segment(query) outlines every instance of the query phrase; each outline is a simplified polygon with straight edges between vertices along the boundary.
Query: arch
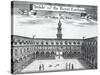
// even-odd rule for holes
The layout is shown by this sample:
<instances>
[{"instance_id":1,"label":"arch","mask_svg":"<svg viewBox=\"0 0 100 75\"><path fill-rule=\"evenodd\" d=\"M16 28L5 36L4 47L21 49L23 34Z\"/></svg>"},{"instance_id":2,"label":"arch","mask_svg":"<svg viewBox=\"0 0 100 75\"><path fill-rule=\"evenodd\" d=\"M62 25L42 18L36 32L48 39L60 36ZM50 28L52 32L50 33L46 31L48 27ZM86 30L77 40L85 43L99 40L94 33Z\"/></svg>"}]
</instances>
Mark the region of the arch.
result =
<instances>
[{"instance_id":1,"label":"arch","mask_svg":"<svg viewBox=\"0 0 100 75\"><path fill-rule=\"evenodd\" d=\"M22 44L24 44L24 40L22 40Z\"/></svg>"},{"instance_id":2,"label":"arch","mask_svg":"<svg viewBox=\"0 0 100 75\"><path fill-rule=\"evenodd\" d=\"M72 54L72 51L69 51L69 54Z\"/></svg>"},{"instance_id":3,"label":"arch","mask_svg":"<svg viewBox=\"0 0 100 75\"><path fill-rule=\"evenodd\" d=\"M15 64L19 62L18 61L16 58L14 62Z\"/></svg>"},{"instance_id":4,"label":"arch","mask_svg":"<svg viewBox=\"0 0 100 75\"><path fill-rule=\"evenodd\" d=\"M66 46L67 45L67 41L65 41Z\"/></svg>"},{"instance_id":5,"label":"arch","mask_svg":"<svg viewBox=\"0 0 100 75\"><path fill-rule=\"evenodd\" d=\"M21 58L19 59L20 63L23 59Z\"/></svg>"},{"instance_id":6,"label":"arch","mask_svg":"<svg viewBox=\"0 0 100 75\"><path fill-rule=\"evenodd\" d=\"M68 54L68 52L66 51L62 53L64 53L64 55Z\"/></svg>"},{"instance_id":7,"label":"arch","mask_svg":"<svg viewBox=\"0 0 100 75\"><path fill-rule=\"evenodd\" d=\"M56 45L58 45L58 42L56 42Z\"/></svg>"},{"instance_id":8,"label":"arch","mask_svg":"<svg viewBox=\"0 0 100 75\"><path fill-rule=\"evenodd\" d=\"M51 55L54 55L55 54L53 50L51 53Z\"/></svg>"},{"instance_id":9,"label":"arch","mask_svg":"<svg viewBox=\"0 0 100 75\"><path fill-rule=\"evenodd\" d=\"M42 56L44 56L44 52L42 50L41 55Z\"/></svg>"},{"instance_id":10,"label":"arch","mask_svg":"<svg viewBox=\"0 0 100 75\"><path fill-rule=\"evenodd\" d=\"M22 41L19 41L20 46L22 43Z\"/></svg>"},{"instance_id":11,"label":"arch","mask_svg":"<svg viewBox=\"0 0 100 75\"><path fill-rule=\"evenodd\" d=\"M76 42L74 40L73 44L76 45Z\"/></svg>"},{"instance_id":12,"label":"arch","mask_svg":"<svg viewBox=\"0 0 100 75\"><path fill-rule=\"evenodd\" d=\"M80 43L81 42L77 42L78 46Z\"/></svg>"},{"instance_id":13,"label":"arch","mask_svg":"<svg viewBox=\"0 0 100 75\"><path fill-rule=\"evenodd\" d=\"M61 45L64 43L60 42Z\"/></svg>"},{"instance_id":14,"label":"arch","mask_svg":"<svg viewBox=\"0 0 100 75\"><path fill-rule=\"evenodd\" d=\"M51 42L51 45L55 44L53 43L55 42Z\"/></svg>"},{"instance_id":15,"label":"arch","mask_svg":"<svg viewBox=\"0 0 100 75\"><path fill-rule=\"evenodd\" d=\"M63 54L64 56L65 52L63 52Z\"/></svg>"},{"instance_id":16,"label":"arch","mask_svg":"<svg viewBox=\"0 0 100 75\"><path fill-rule=\"evenodd\" d=\"M48 42L46 42L46 45L48 45Z\"/></svg>"},{"instance_id":17,"label":"arch","mask_svg":"<svg viewBox=\"0 0 100 75\"><path fill-rule=\"evenodd\" d=\"M37 46L39 43L40 42L36 42Z\"/></svg>"},{"instance_id":18,"label":"arch","mask_svg":"<svg viewBox=\"0 0 100 75\"><path fill-rule=\"evenodd\" d=\"M46 56L49 56L50 54L50 52L46 52Z\"/></svg>"},{"instance_id":19,"label":"arch","mask_svg":"<svg viewBox=\"0 0 100 75\"><path fill-rule=\"evenodd\" d=\"M75 50L74 54L78 53L76 52Z\"/></svg>"},{"instance_id":20,"label":"arch","mask_svg":"<svg viewBox=\"0 0 100 75\"><path fill-rule=\"evenodd\" d=\"M25 59L26 59L26 56L22 57Z\"/></svg>"},{"instance_id":21,"label":"arch","mask_svg":"<svg viewBox=\"0 0 100 75\"><path fill-rule=\"evenodd\" d=\"M43 45L44 44L42 40L41 44Z\"/></svg>"},{"instance_id":22,"label":"arch","mask_svg":"<svg viewBox=\"0 0 100 75\"><path fill-rule=\"evenodd\" d=\"M71 42L68 43L71 45Z\"/></svg>"},{"instance_id":23,"label":"arch","mask_svg":"<svg viewBox=\"0 0 100 75\"><path fill-rule=\"evenodd\" d=\"M14 44L17 45L17 42L15 40Z\"/></svg>"},{"instance_id":24,"label":"arch","mask_svg":"<svg viewBox=\"0 0 100 75\"><path fill-rule=\"evenodd\" d=\"M24 42L27 44L28 44L28 41Z\"/></svg>"},{"instance_id":25,"label":"arch","mask_svg":"<svg viewBox=\"0 0 100 75\"><path fill-rule=\"evenodd\" d=\"M39 56L39 52L37 50L36 54L36 57Z\"/></svg>"}]
</instances>

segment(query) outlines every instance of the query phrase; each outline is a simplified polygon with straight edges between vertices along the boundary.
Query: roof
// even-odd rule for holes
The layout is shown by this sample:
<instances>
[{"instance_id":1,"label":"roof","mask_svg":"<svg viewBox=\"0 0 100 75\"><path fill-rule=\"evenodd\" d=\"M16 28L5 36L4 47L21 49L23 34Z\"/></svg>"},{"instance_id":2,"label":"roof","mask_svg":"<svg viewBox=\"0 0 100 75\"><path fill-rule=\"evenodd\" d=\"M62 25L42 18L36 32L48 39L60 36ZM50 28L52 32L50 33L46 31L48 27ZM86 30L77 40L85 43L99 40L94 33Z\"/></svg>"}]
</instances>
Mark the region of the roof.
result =
<instances>
[{"instance_id":1,"label":"roof","mask_svg":"<svg viewBox=\"0 0 100 75\"><path fill-rule=\"evenodd\" d=\"M82 39L69 39L63 38L63 39L51 38L34 38L22 36L16 35L10 35L13 37L18 37L23 38L30 39L43 40L84 40Z\"/></svg>"}]
</instances>

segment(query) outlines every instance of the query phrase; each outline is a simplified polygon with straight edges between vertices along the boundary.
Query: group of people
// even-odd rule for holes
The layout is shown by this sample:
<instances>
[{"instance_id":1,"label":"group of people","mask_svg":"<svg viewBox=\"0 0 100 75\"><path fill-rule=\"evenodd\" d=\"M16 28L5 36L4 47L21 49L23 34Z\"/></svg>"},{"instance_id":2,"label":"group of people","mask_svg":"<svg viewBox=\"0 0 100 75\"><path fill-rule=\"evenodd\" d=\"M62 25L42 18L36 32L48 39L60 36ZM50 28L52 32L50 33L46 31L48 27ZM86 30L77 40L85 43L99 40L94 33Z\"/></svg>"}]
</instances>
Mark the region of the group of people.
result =
<instances>
[{"instance_id":1,"label":"group of people","mask_svg":"<svg viewBox=\"0 0 100 75\"><path fill-rule=\"evenodd\" d=\"M68 63L66 63L66 70L74 70L74 64ZM44 71L44 65L42 63L39 67L39 71ZM56 64L56 66L57 66L57 65Z\"/></svg>"},{"instance_id":2,"label":"group of people","mask_svg":"<svg viewBox=\"0 0 100 75\"><path fill-rule=\"evenodd\" d=\"M39 67L39 71L44 71L44 65L42 63Z\"/></svg>"},{"instance_id":3,"label":"group of people","mask_svg":"<svg viewBox=\"0 0 100 75\"><path fill-rule=\"evenodd\" d=\"M73 70L74 68L74 64L68 63L70 64L66 63L66 70Z\"/></svg>"}]
</instances>

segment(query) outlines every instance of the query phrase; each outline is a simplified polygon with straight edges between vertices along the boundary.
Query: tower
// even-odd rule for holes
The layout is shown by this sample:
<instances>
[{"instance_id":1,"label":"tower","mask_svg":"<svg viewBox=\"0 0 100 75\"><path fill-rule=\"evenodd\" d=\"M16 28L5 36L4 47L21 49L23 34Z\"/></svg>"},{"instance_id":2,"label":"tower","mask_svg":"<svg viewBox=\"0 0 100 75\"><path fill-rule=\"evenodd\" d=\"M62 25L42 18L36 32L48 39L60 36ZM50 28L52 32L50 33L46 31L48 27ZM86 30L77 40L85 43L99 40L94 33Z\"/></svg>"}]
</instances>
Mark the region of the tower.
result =
<instances>
[{"instance_id":1,"label":"tower","mask_svg":"<svg viewBox=\"0 0 100 75\"><path fill-rule=\"evenodd\" d=\"M62 39L62 34L61 29L62 31L61 24L62 26L60 19L59 21L57 31L57 39Z\"/></svg>"}]
</instances>

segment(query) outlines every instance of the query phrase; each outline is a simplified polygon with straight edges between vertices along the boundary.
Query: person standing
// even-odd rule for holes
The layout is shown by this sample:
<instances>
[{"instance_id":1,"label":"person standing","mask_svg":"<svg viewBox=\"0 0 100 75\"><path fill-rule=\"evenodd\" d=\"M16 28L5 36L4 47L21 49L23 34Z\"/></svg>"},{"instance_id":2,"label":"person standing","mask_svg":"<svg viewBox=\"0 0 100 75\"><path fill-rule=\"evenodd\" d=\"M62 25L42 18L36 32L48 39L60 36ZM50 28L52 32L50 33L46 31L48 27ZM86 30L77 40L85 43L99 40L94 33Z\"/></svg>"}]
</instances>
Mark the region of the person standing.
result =
<instances>
[{"instance_id":1,"label":"person standing","mask_svg":"<svg viewBox=\"0 0 100 75\"><path fill-rule=\"evenodd\" d=\"M42 63L42 68L44 72L44 65Z\"/></svg>"},{"instance_id":2,"label":"person standing","mask_svg":"<svg viewBox=\"0 0 100 75\"><path fill-rule=\"evenodd\" d=\"M39 67L39 71L41 71L41 64Z\"/></svg>"},{"instance_id":3,"label":"person standing","mask_svg":"<svg viewBox=\"0 0 100 75\"><path fill-rule=\"evenodd\" d=\"M72 71L74 69L74 65L72 63Z\"/></svg>"}]
</instances>

